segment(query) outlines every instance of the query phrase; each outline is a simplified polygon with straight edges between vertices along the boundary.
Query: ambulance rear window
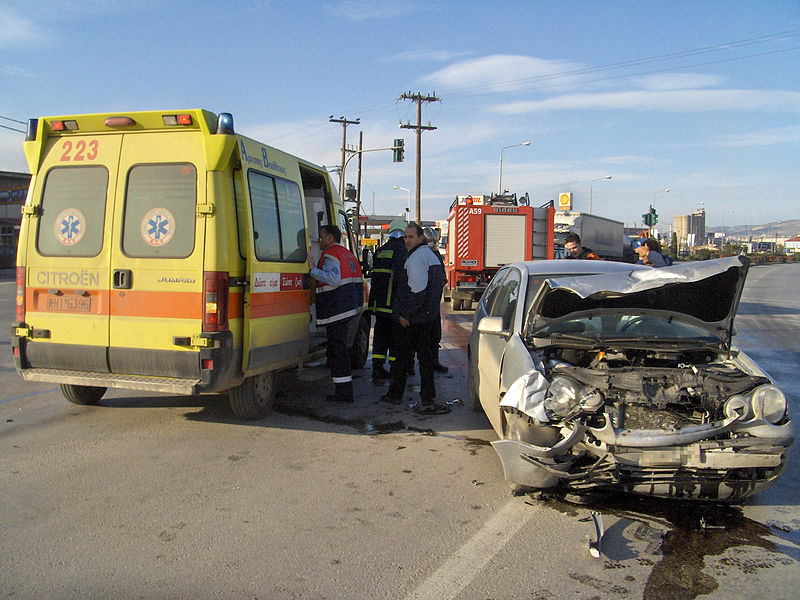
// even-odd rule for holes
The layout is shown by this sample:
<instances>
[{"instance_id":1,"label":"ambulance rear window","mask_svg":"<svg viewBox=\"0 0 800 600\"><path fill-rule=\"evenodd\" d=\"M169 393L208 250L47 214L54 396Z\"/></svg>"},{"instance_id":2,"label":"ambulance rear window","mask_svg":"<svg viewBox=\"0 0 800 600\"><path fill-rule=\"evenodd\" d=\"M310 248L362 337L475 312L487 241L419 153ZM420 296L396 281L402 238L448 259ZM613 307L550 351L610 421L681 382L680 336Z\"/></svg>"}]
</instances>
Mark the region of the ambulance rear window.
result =
<instances>
[{"instance_id":1,"label":"ambulance rear window","mask_svg":"<svg viewBox=\"0 0 800 600\"><path fill-rule=\"evenodd\" d=\"M194 165L187 163L143 165L134 166L128 173L122 241L122 249L127 256L146 258L185 258L193 252L195 237L195 217L197 189L197 173Z\"/></svg>"},{"instance_id":2,"label":"ambulance rear window","mask_svg":"<svg viewBox=\"0 0 800 600\"><path fill-rule=\"evenodd\" d=\"M37 248L40 254L50 256L59 256L90 257L98 255L102 249L108 181L108 170L102 166L86 166L84 167L57 167L50 170L46 176L41 203L41 214L37 236Z\"/></svg>"}]
</instances>

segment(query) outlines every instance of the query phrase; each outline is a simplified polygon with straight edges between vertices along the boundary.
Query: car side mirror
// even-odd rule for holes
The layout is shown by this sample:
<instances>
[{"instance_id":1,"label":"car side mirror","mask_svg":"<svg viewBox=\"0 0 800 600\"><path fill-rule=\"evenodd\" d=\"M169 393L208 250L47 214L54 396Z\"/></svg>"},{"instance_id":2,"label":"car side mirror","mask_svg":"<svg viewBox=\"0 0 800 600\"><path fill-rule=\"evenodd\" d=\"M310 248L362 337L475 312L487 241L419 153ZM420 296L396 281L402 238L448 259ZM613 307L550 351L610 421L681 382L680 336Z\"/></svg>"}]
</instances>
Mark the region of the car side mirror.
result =
<instances>
[{"instance_id":1,"label":"car side mirror","mask_svg":"<svg viewBox=\"0 0 800 600\"><path fill-rule=\"evenodd\" d=\"M511 334L510 330L503 329L503 321L502 317L490 317L488 316L481 319L478 324L478 331L479 333L502 336L507 338Z\"/></svg>"}]
</instances>

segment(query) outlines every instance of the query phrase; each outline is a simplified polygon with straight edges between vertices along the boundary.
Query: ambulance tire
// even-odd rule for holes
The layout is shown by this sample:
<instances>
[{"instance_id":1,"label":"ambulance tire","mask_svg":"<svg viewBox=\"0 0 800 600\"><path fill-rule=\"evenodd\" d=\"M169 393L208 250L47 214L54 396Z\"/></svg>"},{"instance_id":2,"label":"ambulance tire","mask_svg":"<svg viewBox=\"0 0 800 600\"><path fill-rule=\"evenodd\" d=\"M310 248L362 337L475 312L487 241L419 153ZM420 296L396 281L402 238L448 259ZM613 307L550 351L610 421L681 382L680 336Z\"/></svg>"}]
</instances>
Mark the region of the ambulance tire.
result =
<instances>
[{"instance_id":1,"label":"ambulance tire","mask_svg":"<svg viewBox=\"0 0 800 600\"><path fill-rule=\"evenodd\" d=\"M361 317L353 344L350 350L350 362L351 369L362 369L367 361L369 351L370 319Z\"/></svg>"},{"instance_id":2,"label":"ambulance tire","mask_svg":"<svg viewBox=\"0 0 800 600\"><path fill-rule=\"evenodd\" d=\"M60 384L59 386L62 394L70 403L81 405L92 405L97 404L107 390L106 387L85 386L68 384Z\"/></svg>"},{"instance_id":3,"label":"ambulance tire","mask_svg":"<svg viewBox=\"0 0 800 600\"><path fill-rule=\"evenodd\" d=\"M257 420L265 418L272 410L275 397L275 376L273 372L268 372L249 377L238 386L229 390L229 400L232 410L236 417L246 420Z\"/></svg>"}]
</instances>

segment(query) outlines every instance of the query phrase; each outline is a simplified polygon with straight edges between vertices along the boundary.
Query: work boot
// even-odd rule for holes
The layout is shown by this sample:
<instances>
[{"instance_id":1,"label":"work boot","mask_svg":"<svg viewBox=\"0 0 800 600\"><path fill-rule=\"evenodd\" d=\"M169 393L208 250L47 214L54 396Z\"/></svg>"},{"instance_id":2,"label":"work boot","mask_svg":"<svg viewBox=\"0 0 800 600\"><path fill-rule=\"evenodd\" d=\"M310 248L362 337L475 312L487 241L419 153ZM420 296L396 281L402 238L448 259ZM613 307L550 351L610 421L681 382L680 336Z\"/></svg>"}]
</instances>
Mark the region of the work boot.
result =
<instances>
[{"instance_id":1,"label":"work boot","mask_svg":"<svg viewBox=\"0 0 800 600\"><path fill-rule=\"evenodd\" d=\"M433 371L440 373L446 373L449 371L448 367L440 363L438 355L438 347L435 352L434 356Z\"/></svg>"},{"instance_id":2,"label":"work boot","mask_svg":"<svg viewBox=\"0 0 800 600\"><path fill-rule=\"evenodd\" d=\"M381 365L373 365L372 372L372 378L373 382L378 382L391 379L391 374Z\"/></svg>"}]
</instances>

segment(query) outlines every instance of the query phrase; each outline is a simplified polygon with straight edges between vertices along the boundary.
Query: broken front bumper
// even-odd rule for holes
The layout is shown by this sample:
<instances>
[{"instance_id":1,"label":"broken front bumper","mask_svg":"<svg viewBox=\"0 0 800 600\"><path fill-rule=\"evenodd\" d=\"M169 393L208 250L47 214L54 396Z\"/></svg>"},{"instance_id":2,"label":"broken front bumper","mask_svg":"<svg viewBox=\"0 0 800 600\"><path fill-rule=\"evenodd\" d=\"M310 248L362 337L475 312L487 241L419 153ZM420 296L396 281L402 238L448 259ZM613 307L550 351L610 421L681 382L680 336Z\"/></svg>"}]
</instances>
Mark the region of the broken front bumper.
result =
<instances>
[{"instance_id":1,"label":"broken front bumper","mask_svg":"<svg viewBox=\"0 0 800 600\"><path fill-rule=\"evenodd\" d=\"M578 422L562 429L562 439L551 447L543 447L517 440L503 439L492 443L502 462L506 479L518 485L539 489L561 486L580 491L612 489L657 496L700 498L714 500L737 500L751 495L771 485L785 467L787 449L793 441L790 422L777 426L760 423L737 423L735 418L726 420L673 432L650 430L617 430L608 425L602 428L588 428ZM735 428L736 432L746 435L719 437Z\"/></svg>"}]
</instances>

